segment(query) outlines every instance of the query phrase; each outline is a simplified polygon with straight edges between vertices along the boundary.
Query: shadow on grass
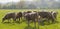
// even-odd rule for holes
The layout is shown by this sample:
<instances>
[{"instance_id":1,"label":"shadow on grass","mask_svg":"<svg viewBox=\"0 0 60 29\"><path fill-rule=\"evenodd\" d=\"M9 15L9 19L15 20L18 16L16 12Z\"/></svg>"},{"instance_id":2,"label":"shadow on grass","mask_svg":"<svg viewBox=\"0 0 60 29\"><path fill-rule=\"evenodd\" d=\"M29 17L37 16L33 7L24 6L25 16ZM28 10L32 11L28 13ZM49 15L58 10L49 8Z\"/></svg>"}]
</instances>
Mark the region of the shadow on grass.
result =
<instances>
[{"instance_id":1,"label":"shadow on grass","mask_svg":"<svg viewBox=\"0 0 60 29\"><path fill-rule=\"evenodd\" d=\"M60 23L59 21L56 21L56 23Z\"/></svg>"},{"instance_id":2,"label":"shadow on grass","mask_svg":"<svg viewBox=\"0 0 60 29\"><path fill-rule=\"evenodd\" d=\"M53 22L49 23L43 23L45 22L40 23L41 26L48 25L59 23L60 23L60 22L56 21L55 22L51 23Z\"/></svg>"},{"instance_id":3,"label":"shadow on grass","mask_svg":"<svg viewBox=\"0 0 60 29\"><path fill-rule=\"evenodd\" d=\"M27 26L23 29L36 29L34 27L28 26L30 27Z\"/></svg>"},{"instance_id":4,"label":"shadow on grass","mask_svg":"<svg viewBox=\"0 0 60 29\"><path fill-rule=\"evenodd\" d=\"M3 24L11 24L11 22L3 22Z\"/></svg>"},{"instance_id":5,"label":"shadow on grass","mask_svg":"<svg viewBox=\"0 0 60 29\"><path fill-rule=\"evenodd\" d=\"M23 22L17 21L15 22L2 22L0 23L7 24L16 24L14 23L18 24L21 24Z\"/></svg>"},{"instance_id":6,"label":"shadow on grass","mask_svg":"<svg viewBox=\"0 0 60 29\"><path fill-rule=\"evenodd\" d=\"M18 21L14 22L18 24L19 24L23 22Z\"/></svg>"},{"instance_id":7,"label":"shadow on grass","mask_svg":"<svg viewBox=\"0 0 60 29\"><path fill-rule=\"evenodd\" d=\"M7 22L3 22L3 24L8 24L15 25L15 23Z\"/></svg>"}]
</instances>

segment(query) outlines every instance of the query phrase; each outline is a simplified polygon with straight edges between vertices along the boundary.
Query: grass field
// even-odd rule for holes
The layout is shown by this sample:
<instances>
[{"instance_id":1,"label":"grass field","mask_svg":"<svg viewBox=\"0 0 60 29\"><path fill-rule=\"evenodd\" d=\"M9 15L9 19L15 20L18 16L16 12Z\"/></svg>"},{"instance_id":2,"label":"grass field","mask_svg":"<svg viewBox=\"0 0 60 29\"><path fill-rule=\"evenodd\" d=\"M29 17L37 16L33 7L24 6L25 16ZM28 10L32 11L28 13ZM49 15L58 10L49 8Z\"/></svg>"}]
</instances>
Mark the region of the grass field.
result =
<instances>
[{"instance_id":1,"label":"grass field","mask_svg":"<svg viewBox=\"0 0 60 29\"><path fill-rule=\"evenodd\" d=\"M22 11L20 12L27 11L29 10L0 10L0 25L0 29L27 29L28 27L26 23L27 22L24 22L20 21L23 23L18 24L20 23L11 23L13 22L10 23L1 23L2 21L2 19L5 15L6 14L10 12L18 12ZM57 19L58 23L46 25L42 26L40 24L40 29L60 29L60 10L54 10L59 12L58 13ZM29 28L33 29L34 26L32 22L30 25L31 27ZM39 11L41 10L37 10L35 11ZM35 10L30 10L33 11ZM5 21L7 22L7 20Z\"/></svg>"}]
</instances>

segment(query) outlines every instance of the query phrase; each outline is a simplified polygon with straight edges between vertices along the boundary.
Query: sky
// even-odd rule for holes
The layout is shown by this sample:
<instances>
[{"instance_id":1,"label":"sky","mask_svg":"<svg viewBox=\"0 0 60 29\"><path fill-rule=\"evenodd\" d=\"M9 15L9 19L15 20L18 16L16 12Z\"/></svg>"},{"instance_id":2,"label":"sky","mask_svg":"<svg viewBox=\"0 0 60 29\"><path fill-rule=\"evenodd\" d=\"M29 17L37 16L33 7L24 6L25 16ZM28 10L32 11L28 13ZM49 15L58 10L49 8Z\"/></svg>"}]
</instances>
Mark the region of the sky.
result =
<instances>
[{"instance_id":1,"label":"sky","mask_svg":"<svg viewBox=\"0 0 60 29\"><path fill-rule=\"evenodd\" d=\"M19 2L21 0L0 0L0 3L4 3L13 2ZM26 1L34 1L32 0L23 0ZM54 0L58 2L60 0Z\"/></svg>"},{"instance_id":2,"label":"sky","mask_svg":"<svg viewBox=\"0 0 60 29\"><path fill-rule=\"evenodd\" d=\"M19 2L21 0L0 0L0 3L4 3L13 2ZM26 1L34 1L32 0L23 0Z\"/></svg>"},{"instance_id":3,"label":"sky","mask_svg":"<svg viewBox=\"0 0 60 29\"><path fill-rule=\"evenodd\" d=\"M54 0L58 2L60 0Z\"/></svg>"},{"instance_id":4,"label":"sky","mask_svg":"<svg viewBox=\"0 0 60 29\"><path fill-rule=\"evenodd\" d=\"M0 0L0 3L4 3L13 2L19 2L21 0Z\"/></svg>"}]
</instances>

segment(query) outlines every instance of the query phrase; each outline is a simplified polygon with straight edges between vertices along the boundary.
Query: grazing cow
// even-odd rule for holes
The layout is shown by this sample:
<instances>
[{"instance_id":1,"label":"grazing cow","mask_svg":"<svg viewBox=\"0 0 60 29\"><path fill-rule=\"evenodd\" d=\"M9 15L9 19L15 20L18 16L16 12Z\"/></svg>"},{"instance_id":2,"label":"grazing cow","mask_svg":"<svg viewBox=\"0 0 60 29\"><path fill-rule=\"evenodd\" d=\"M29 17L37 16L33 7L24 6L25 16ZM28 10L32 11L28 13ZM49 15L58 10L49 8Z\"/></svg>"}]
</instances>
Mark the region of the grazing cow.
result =
<instances>
[{"instance_id":1,"label":"grazing cow","mask_svg":"<svg viewBox=\"0 0 60 29\"><path fill-rule=\"evenodd\" d=\"M31 20L34 22L35 29L36 27L36 19L38 18L38 14L35 12L31 12L33 13L27 13L26 12L25 17L28 22L28 26L29 28L29 24ZM39 25L38 24L38 26L39 26Z\"/></svg>"},{"instance_id":2,"label":"grazing cow","mask_svg":"<svg viewBox=\"0 0 60 29\"><path fill-rule=\"evenodd\" d=\"M57 18L57 16L58 12L54 11L51 11L51 12L55 19Z\"/></svg>"},{"instance_id":3,"label":"grazing cow","mask_svg":"<svg viewBox=\"0 0 60 29\"><path fill-rule=\"evenodd\" d=\"M22 12L18 12L20 13L10 13L6 14L2 20L3 23L6 19L7 20L9 21L12 17L13 21L16 21L18 18L20 22L20 18L22 17Z\"/></svg>"},{"instance_id":4,"label":"grazing cow","mask_svg":"<svg viewBox=\"0 0 60 29\"><path fill-rule=\"evenodd\" d=\"M26 11L28 12L23 12L22 14L24 18L27 13L31 13L33 11Z\"/></svg>"},{"instance_id":5,"label":"grazing cow","mask_svg":"<svg viewBox=\"0 0 60 29\"><path fill-rule=\"evenodd\" d=\"M31 13L33 11L26 11L28 12L23 12L23 16L28 13Z\"/></svg>"},{"instance_id":6,"label":"grazing cow","mask_svg":"<svg viewBox=\"0 0 60 29\"><path fill-rule=\"evenodd\" d=\"M48 23L50 19L51 21L52 19L52 24L55 20L55 19L53 15L49 12L47 12L41 11L43 12L39 12L37 13L41 16L39 17L42 18L47 18ZM41 19L41 20L42 20L43 19Z\"/></svg>"},{"instance_id":7,"label":"grazing cow","mask_svg":"<svg viewBox=\"0 0 60 29\"><path fill-rule=\"evenodd\" d=\"M16 15L16 21L18 18L20 22L20 17L22 20L22 12L18 12Z\"/></svg>"},{"instance_id":8,"label":"grazing cow","mask_svg":"<svg viewBox=\"0 0 60 29\"><path fill-rule=\"evenodd\" d=\"M13 21L17 21L15 19L15 13L10 13L6 14L2 20L3 23L5 20L8 20L8 23L9 21L12 17Z\"/></svg>"}]
</instances>

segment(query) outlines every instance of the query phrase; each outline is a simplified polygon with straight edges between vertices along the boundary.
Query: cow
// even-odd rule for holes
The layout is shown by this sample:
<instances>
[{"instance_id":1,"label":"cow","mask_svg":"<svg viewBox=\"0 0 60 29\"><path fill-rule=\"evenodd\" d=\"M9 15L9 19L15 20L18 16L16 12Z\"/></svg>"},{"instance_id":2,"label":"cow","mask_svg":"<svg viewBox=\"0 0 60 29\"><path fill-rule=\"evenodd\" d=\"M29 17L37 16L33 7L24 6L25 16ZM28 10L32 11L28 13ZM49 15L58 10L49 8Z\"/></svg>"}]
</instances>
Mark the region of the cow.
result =
<instances>
[{"instance_id":1,"label":"cow","mask_svg":"<svg viewBox=\"0 0 60 29\"><path fill-rule=\"evenodd\" d=\"M31 20L34 22L35 29L36 27L36 19L38 19L38 13L34 12L30 12L32 13L27 13L26 12L25 17L28 22L28 28ZM38 26L39 28L39 23Z\"/></svg>"},{"instance_id":2,"label":"cow","mask_svg":"<svg viewBox=\"0 0 60 29\"><path fill-rule=\"evenodd\" d=\"M25 14L33 12L31 11L26 11L28 12L23 12L22 15L25 16Z\"/></svg>"},{"instance_id":3,"label":"cow","mask_svg":"<svg viewBox=\"0 0 60 29\"><path fill-rule=\"evenodd\" d=\"M44 20L47 20L49 24L49 19L50 20L52 20L52 23L55 22L55 19L53 15L52 14L52 13L44 11L39 12L38 13L40 16L40 20L41 22L42 18L47 18Z\"/></svg>"},{"instance_id":4,"label":"cow","mask_svg":"<svg viewBox=\"0 0 60 29\"><path fill-rule=\"evenodd\" d=\"M57 16L58 12L56 11L51 11L51 12L55 19L57 18Z\"/></svg>"},{"instance_id":5,"label":"cow","mask_svg":"<svg viewBox=\"0 0 60 29\"><path fill-rule=\"evenodd\" d=\"M51 11L51 12L55 19L55 22L57 20L57 16L58 12L56 11Z\"/></svg>"},{"instance_id":6,"label":"cow","mask_svg":"<svg viewBox=\"0 0 60 29\"><path fill-rule=\"evenodd\" d=\"M5 22L3 21L8 20L8 23L9 21L12 17L13 21L16 21L15 17L15 13L10 13L6 14L2 19L2 22Z\"/></svg>"},{"instance_id":7,"label":"cow","mask_svg":"<svg viewBox=\"0 0 60 29\"><path fill-rule=\"evenodd\" d=\"M18 18L20 22L20 18L22 18L22 12L17 12L19 13L9 13L4 16L2 20L3 23L5 20L8 20L8 23L11 18L12 18L14 22L17 21Z\"/></svg>"},{"instance_id":8,"label":"cow","mask_svg":"<svg viewBox=\"0 0 60 29\"><path fill-rule=\"evenodd\" d=\"M23 12L22 15L25 19L25 15L28 13L31 13L33 11L26 11L28 12Z\"/></svg>"},{"instance_id":9,"label":"cow","mask_svg":"<svg viewBox=\"0 0 60 29\"><path fill-rule=\"evenodd\" d=\"M18 21L20 21L21 18L22 20L22 12L18 12L15 16L16 16L16 22L18 18L19 20Z\"/></svg>"}]
</instances>

